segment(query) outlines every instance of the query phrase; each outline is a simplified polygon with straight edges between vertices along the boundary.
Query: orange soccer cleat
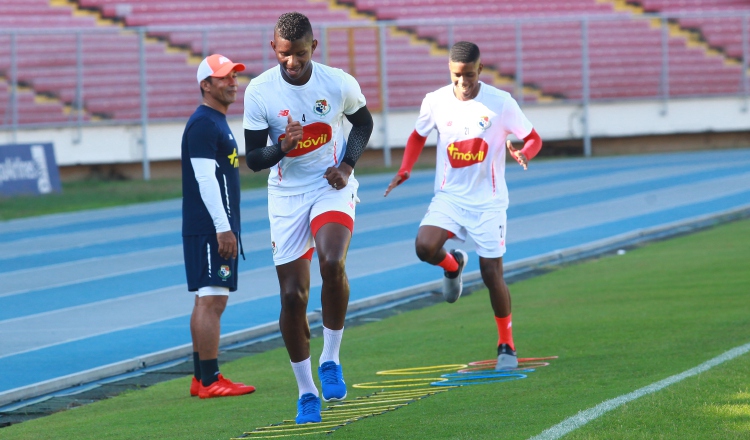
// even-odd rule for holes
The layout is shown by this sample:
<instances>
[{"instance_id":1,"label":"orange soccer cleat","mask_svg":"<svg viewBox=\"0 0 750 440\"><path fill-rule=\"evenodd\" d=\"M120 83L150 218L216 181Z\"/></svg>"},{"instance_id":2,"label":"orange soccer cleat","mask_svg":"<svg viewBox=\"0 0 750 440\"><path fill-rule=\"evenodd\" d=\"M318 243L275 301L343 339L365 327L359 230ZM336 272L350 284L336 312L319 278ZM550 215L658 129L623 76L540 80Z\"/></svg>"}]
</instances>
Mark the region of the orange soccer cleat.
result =
<instances>
[{"instance_id":1,"label":"orange soccer cleat","mask_svg":"<svg viewBox=\"0 0 750 440\"><path fill-rule=\"evenodd\" d=\"M190 390L190 396L193 397L198 396L201 385L201 381L197 379L193 376L191 383Z\"/></svg>"},{"instance_id":2,"label":"orange soccer cleat","mask_svg":"<svg viewBox=\"0 0 750 440\"><path fill-rule=\"evenodd\" d=\"M253 393L256 388L250 385L245 385L241 383L235 383L223 377L223 374L218 374L218 380L207 387L200 386L198 394L201 399L230 396L236 396Z\"/></svg>"}]
</instances>

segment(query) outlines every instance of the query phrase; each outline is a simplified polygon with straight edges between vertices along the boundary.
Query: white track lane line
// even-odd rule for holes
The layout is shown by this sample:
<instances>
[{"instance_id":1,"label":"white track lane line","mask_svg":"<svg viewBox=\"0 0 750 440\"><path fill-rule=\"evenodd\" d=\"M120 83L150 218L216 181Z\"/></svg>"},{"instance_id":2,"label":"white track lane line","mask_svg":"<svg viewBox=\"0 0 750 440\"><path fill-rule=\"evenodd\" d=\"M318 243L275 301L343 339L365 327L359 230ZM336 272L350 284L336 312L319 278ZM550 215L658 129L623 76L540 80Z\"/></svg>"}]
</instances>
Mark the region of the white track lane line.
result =
<instances>
[{"instance_id":1,"label":"white track lane line","mask_svg":"<svg viewBox=\"0 0 750 440\"><path fill-rule=\"evenodd\" d=\"M547 440L558 439L624 404L646 395L651 394L685 379L706 371L716 366L740 356L750 351L750 343L749 343L730 350L698 366L679 374L675 375L632 392L601 403L592 408L582 411L575 415L529 439L531 440Z\"/></svg>"}]
</instances>

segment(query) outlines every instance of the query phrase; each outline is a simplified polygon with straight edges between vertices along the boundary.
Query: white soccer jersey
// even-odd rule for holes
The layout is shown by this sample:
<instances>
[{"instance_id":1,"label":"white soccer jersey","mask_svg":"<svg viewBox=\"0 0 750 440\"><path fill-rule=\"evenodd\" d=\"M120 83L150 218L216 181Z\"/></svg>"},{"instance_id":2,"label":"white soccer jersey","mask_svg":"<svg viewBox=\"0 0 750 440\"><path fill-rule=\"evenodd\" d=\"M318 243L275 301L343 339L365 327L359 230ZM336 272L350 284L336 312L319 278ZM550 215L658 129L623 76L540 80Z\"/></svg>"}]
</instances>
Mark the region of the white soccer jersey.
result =
<instances>
[{"instance_id":1,"label":"white soccer jersey","mask_svg":"<svg viewBox=\"0 0 750 440\"><path fill-rule=\"evenodd\" d=\"M251 130L269 129L269 136L275 144L283 139L289 115L303 125L303 138L295 149L291 151L276 165L272 167L268 181L270 194L283 195L296 195L329 185L323 175L328 167L339 165L344 156L346 145L343 127L344 116L353 114L367 103L356 80L344 71L311 61L313 70L310 80L303 86L291 85L284 80L277 65L252 80L245 92L243 128Z\"/></svg>"},{"instance_id":2,"label":"white soccer jersey","mask_svg":"<svg viewBox=\"0 0 750 440\"><path fill-rule=\"evenodd\" d=\"M529 135L533 127L509 93L481 82L481 87L477 97L468 101L461 101L454 96L452 84L427 94L423 101L415 129L420 135L427 137L433 128L438 130L435 188L436 198L444 199L464 209L476 211L508 209L508 192L504 177L505 165L506 136L511 133L520 139Z\"/></svg>"}]
</instances>

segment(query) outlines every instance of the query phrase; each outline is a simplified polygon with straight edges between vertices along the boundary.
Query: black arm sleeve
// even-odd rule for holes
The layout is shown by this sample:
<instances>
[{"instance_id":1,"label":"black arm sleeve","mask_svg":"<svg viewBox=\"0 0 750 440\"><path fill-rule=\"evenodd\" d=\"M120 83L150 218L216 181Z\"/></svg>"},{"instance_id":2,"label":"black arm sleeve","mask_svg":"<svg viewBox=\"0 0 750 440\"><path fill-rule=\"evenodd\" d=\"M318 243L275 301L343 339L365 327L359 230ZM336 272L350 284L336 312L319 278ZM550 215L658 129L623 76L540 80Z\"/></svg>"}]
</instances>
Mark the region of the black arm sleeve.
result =
<instances>
[{"instance_id":1,"label":"black arm sleeve","mask_svg":"<svg viewBox=\"0 0 750 440\"><path fill-rule=\"evenodd\" d=\"M285 155L278 144L267 146L268 129L260 130L251 130L245 129L244 133L246 153L246 162L249 168L256 172L269 168L277 164Z\"/></svg>"},{"instance_id":2,"label":"black arm sleeve","mask_svg":"<svg viewBox=\"0 0 750 440\"><path fill-rule=\"evenodd\" d=\"M349 134L347 142L346 151L342 162L349 164L353 168L367 146L374 125L372 117L366 106L364 106L352 115L345 115L347 119L353 126Z\"/></svg>"}]
</instances>

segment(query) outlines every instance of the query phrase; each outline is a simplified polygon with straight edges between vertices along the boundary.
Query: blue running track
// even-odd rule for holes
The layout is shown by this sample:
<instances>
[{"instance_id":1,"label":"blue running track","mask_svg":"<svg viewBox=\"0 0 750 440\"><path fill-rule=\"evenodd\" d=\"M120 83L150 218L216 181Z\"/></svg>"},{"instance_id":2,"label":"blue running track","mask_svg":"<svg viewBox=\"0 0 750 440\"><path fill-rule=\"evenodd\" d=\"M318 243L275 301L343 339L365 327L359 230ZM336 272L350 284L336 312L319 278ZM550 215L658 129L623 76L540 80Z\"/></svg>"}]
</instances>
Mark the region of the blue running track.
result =
<instances>
[{"instance_id":1,"label":"blue running track","mask_svg":"<svg viewBox=\"0 0 750 440\"><path fill-rule=\"evenodd\" d=\"M190 344L189 319L194 296L187 292L182 258L180 200L142 205L0 222L0 369L7 380L0 382L0 406L4 395L74 374ZM526 172L514 164L508 164L507 177L510 194L507 264L649 228L750 207L750 149L705 153L685 153L533 162ZM413 247L418 225L431 199L434 172L419 172L385 199L382 195L392 175L360 176L360 204L357 209L356 228L347 264L353 302L441 279L442 270L417 261ZM243 238L247 260L240 262L239 291L232 295L222 322L223 335L277 322L279 313L278 284L271 256L265 190L244 191L242 204ZM320 279L313 269L310 311L320 308ZM449 242L448 246L462 246L470 254L469 273L478 271L478 260L473 245Z\"/></svg>"}]
</instances>

